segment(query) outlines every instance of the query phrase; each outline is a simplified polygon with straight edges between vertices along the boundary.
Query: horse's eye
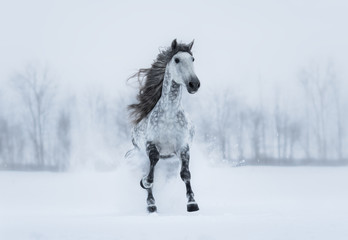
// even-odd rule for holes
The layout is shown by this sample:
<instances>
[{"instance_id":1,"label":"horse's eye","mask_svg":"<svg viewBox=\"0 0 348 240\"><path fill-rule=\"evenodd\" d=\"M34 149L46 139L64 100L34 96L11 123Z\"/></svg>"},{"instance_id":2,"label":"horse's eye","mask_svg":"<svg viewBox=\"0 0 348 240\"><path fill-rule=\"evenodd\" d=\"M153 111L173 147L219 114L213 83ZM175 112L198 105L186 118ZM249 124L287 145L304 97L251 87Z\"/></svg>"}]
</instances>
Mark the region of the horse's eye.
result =
<instances>
[{"instance_id":1,"label":"horse's eye","mask_svg":"<svg viewBox=\"0 0 348 240\"><path fill-rule=\"evenodd\" d=\"M175 62L178 63L181 61L177 58L175 58Z\"/></svg>"},{"instance_id":2,"label":"horse's eye","mask_svg":"<svg viewBox=\"0 0 348 240\"><path fill-rule=\"evenodd\" d=\"M192 59L193 63L195 60L195 58L193 56Z\"/></svg>"}]
</instances>

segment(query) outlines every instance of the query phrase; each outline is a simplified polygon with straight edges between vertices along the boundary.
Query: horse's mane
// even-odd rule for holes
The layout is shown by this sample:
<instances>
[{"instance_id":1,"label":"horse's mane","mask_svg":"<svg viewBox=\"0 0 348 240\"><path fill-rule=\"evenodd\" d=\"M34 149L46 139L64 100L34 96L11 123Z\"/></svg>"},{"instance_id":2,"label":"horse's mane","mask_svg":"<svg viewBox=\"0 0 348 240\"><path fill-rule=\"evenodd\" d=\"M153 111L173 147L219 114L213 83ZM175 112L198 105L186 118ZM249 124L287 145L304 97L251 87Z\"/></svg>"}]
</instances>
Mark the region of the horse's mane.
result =
<instances>
[{"instance_id":1,"label":"horse's mane","mask_svg":"<svg viewBox=\"0 0 348 240\"><path fill-rule=\"evenodd\" d=\"M187 52L192 55L191 48L193 43L188 45L180 43L177 44L175 39L174 40L171 47L161 50L157 57L154 61L150 68L142 68L128 79L137 78L139 85L139 91L137 97L138 103L132 104L128 106L132 120L133 124L137 124L149 114L155 106L159 100L161 96L162 92L162 88L165 72L166 67L169 62L176 53L181 52ZM174 42L175 40L175 45L173 45Z\"/></svg>"}]
</instances>

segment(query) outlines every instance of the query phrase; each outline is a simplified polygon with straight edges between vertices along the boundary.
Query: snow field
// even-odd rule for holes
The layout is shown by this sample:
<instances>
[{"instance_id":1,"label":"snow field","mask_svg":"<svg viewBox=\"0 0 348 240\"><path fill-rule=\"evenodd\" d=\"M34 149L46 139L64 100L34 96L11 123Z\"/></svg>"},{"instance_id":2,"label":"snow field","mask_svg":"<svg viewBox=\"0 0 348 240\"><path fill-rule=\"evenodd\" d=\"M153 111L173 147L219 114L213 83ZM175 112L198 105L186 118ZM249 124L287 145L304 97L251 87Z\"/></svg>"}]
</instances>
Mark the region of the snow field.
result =
<instances>
[{"instance_id":1,"label":"snow field","mask_svg":"<svg viewBox=\"0 0 348 240\"><path fill-rule=\"evenodd\" d=\"M348 175L348 168L294 167L290 168L274 167L242 167L238 168L222 167L212 167L207 164L198 164L198 160L191 163L192 185L200 211L195 213L186 213L186 204L185 187L178 174L179 168L174 159L167 162L160 162L155 175L154 195L157 203L158 213L149 215L146 211L146 193L138 184L143 173L140 165L133 162L123 163L117 170L106 172L95 172L91 171L62 173L0 172L0 239L9 240L42 239L114 239L251 239L348 239L348 193L347 189ZM169 171L168 166L171 164L176 167L174 171Z\"/></svg>"}]
</instances>

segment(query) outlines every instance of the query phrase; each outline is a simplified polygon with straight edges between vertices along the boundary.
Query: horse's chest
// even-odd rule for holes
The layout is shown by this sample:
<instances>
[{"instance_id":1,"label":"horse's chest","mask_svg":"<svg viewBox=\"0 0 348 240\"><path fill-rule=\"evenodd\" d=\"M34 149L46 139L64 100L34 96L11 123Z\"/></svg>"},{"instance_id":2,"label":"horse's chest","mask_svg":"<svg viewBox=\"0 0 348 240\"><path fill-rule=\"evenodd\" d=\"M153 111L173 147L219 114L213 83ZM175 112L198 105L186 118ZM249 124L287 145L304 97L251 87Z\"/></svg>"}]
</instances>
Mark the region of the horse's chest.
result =
<instances>
[{"instance_id":1,"label":"horse's chest","mask_svg":"<svg viewBox=\"0 0 348 240\"><path fill-rule=\"evenodd\" d=\"M165 154L169 154L177 150L186 142L187 144L189 134L188 127L188 120L183 111L179 111L168 113L163 114L159 114L156 110L150 117L149 127L150 133L149 135L151 139L148 140L154 141L160 149L161 153Z\"/></svg>"}]
</instances>

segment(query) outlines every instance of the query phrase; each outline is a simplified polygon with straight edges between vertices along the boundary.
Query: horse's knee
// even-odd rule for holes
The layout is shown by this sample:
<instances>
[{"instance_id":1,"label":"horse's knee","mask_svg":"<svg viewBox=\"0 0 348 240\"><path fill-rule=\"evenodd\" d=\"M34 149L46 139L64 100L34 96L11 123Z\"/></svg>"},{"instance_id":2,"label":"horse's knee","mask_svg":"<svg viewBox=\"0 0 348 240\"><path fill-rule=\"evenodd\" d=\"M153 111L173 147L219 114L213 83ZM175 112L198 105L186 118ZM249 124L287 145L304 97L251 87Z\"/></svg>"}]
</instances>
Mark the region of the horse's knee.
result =
<instances>
[{"instance_id":1,"label":"horse's knee","mask_svg":"<svg viewBox=\"0 0 348 240\"><path fill-rule=\"evenodd\" d=\"M189 161L190 157L189 146L187 145L182 149L180 153L180 157L182 162L181 172L180 173L181 179L185 182L190 181L191 177L191 175L189 169Z\"/></svg>"},{"instance_id":2,"label":"horse's knee","mask_svg":"<svg viewBox=\"0 0 348 240\"><path fill-rule=\"evenodd\" d=\"M187 169L182 169L180 173L181 179L185 182L190 181L191 177L190 171Z\"/></svg>"}]
</instances>

